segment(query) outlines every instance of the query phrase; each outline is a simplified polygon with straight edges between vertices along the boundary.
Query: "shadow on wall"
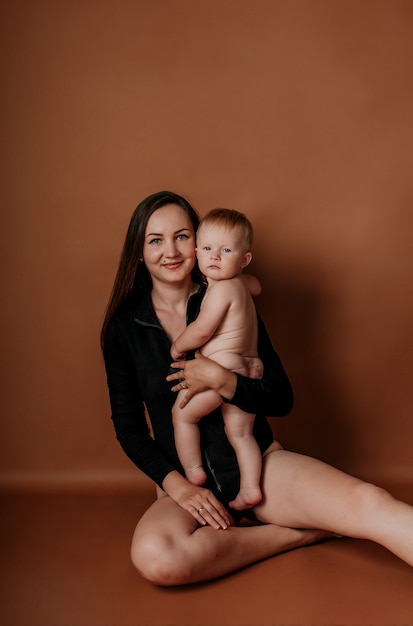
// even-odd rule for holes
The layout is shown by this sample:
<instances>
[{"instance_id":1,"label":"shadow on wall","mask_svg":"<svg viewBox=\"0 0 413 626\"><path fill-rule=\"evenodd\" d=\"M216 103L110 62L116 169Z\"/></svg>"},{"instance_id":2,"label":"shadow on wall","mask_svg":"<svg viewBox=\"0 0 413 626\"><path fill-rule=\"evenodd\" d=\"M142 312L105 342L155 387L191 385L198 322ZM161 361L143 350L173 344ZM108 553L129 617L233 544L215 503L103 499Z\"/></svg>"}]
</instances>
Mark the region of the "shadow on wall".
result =
<instances>
[{"instance_id":1,"label":"shadow on wall","mask_svg":"<svg viewBox=\"0 0 413 626\"><path fill-rule=\"evenodd\" d=\"M292 383L295 396L294 411L286 418L270 420L274 434L287 449L313 456L343 469L351 468L353 456L355 452L355 437L345 404L345 396L339 372L329 354L330 338L334 336L330 312L334 309L333 297L317 291L315 287L298 285L293 280L288 284L262 275L263 292L272 294L271 300L267 299L265 303L258 302L257 307L263 317L275 348L280 356Z\"/></svg>"}]
</instances>

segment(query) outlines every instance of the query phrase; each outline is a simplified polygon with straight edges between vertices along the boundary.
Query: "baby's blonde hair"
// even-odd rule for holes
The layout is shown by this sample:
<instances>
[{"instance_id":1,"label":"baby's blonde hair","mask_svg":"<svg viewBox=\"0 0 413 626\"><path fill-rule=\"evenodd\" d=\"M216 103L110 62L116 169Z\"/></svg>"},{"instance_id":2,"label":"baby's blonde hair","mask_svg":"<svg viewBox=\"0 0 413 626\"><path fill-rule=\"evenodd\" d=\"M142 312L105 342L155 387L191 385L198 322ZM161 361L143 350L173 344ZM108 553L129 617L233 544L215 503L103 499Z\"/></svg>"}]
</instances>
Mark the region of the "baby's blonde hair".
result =
<instances>
[{"instance_id":1,"label":"baby's blonde hair","mask_svg":"<svg viewBox=\"0 0 413 626\"><path fill-rule=\"evenodd\" d=\"M240 232L247 249L250 250L253 242L253 228L251 223L246 216L242 213L232 209L221 208L217 208L209 211L202 219L198 231L203 225L214 224L230 228L237 228Z\"/></svg>"}]
</instances>

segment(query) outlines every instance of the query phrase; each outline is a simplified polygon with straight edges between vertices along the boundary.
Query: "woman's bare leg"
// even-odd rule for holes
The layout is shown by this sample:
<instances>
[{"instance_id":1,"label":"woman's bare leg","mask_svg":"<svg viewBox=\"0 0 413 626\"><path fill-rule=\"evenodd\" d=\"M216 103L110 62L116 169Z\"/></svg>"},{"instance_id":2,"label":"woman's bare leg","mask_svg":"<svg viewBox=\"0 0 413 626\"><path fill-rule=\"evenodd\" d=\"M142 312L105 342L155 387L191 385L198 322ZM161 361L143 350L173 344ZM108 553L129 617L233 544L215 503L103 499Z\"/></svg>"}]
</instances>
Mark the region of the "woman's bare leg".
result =
<instances>
[{"instance_id":1,"label":"woman's bare leg","mask_svg":"<svg viewBox=\"0 0 413 626\"><path fill-rule=\"evenodd\" d=\"M314 530L299 530L278 527L271 524L246 527L231 526L226 530L216 530L209 526L200 527L194 518L166 495L157 500L146 512L138 523L132 540L131 555L133 563L142 576L158 585L181 585L216 578L258 561L288 550L311 544L331 536L331 534Z\"/></svg>"},{"instance_id":2,"label":"woman's bare leg","mask_svg":"<svg viewBox=\"0 0 413 626\"><path fill-rule=\"evenodd\" d=\"M281 449L277 449L264 456L262 486L264 498L254 509L255 516L261 521L299 528L321 528L339 534L372 540L387 548L413 566L413 507L395 499L383 489L362 481L349 475L318 460Z\"/></svg>"}]
</instances>

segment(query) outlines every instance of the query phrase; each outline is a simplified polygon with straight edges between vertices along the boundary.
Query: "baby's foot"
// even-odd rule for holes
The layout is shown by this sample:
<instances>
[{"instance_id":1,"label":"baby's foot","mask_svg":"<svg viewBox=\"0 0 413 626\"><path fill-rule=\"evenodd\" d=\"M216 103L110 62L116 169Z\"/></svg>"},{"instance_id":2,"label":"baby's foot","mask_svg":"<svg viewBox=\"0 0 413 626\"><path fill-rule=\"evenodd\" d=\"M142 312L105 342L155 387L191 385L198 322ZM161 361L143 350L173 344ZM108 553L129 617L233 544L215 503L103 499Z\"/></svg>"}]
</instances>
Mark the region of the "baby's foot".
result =
<instances>
[{"instance_id":1,"label":"baby's foot","mask_svg":"<svg viewBox=\"0 0 413 626\"><path fill-rule=\"evenodd\" d=\"M231 502L229 504L230 507L236 510L242 510L254 507L256 505L262 500L262 495L261 491L259 487L252 487L248 488L241 489L235 499Z\"/></svg>"},{"instance_id":2,"label":"baby's foot","mask_svg":"<svg viewBox=\"0 0 413 626\"><path fill-rule=\"evenodd\" d=\"M201 485L206 481L207 477L205 472L201 465L193 468L189 469L186 470L186 476L189 481L193 484L200 486Z\"/></svg>"}]
</instances>

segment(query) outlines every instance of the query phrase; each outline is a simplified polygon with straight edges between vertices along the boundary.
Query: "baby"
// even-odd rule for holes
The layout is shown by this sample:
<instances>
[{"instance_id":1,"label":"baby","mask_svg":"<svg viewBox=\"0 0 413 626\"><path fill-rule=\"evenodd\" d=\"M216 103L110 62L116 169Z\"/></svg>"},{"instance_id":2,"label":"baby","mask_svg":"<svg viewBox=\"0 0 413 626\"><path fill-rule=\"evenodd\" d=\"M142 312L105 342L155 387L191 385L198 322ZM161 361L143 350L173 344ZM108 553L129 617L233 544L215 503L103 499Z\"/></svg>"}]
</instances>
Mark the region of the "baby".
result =
<instances>
[{"instance_id":1,"label":"baby","mask_svg":"<svg viewBox=\"0 0 413 626\"><path fill-rule=\"evenodd\" d=\"M255 276L241 274L251 261L253 230L250 221L241 213L228 209L213 209L202 219L197 234L197 256L199 267L207 282L207 287L198 318L189 325L174 342L170 350L173 360L181 359L189 350L200 348L202 354L234 372L251 377L259 377L256 367L257 361L262 365L257 356L257 318L252 296L260 295L261 287ZM183 409L179 407L184 390L179 393L172 412L177 452L189 481L200 486L206 480L199 444L200 436L197 422L220 405L222 412L227 436L235 451L240 471L240 490L230 506L238 511L255 506L262 498L260 483L262 455L253 433L254 416L231 404L223 402L223 398L212 389L195 395Z\"/></svg>"}]
</instances>

